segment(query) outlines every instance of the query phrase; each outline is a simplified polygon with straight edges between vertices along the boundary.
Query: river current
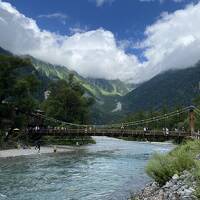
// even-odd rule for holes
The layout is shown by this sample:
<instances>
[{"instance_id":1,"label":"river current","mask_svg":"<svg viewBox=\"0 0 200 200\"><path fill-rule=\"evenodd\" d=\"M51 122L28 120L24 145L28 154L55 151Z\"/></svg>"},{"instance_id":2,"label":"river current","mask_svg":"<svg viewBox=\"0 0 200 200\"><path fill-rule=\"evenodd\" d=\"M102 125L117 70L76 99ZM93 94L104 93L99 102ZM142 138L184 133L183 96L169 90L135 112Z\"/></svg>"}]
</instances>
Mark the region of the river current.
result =
<instances>
[{"instance_id":1,"label":"river current","mask_svg":"<svg viewBox=\"0 0 200 200\"><path fill-rule=\"evenodd\" d=\"M129 141L125 141L117 139L104 137L95 137L96 144L73 148L72 152L29 156L20 157L5 159L0 159L0 200L126 200L134 192L145 186L151 179L145 174L145 167L151 155L155 152L166 152L172 149L174 145L167 143L146 143Z\"/></svg>"}]
</instances>

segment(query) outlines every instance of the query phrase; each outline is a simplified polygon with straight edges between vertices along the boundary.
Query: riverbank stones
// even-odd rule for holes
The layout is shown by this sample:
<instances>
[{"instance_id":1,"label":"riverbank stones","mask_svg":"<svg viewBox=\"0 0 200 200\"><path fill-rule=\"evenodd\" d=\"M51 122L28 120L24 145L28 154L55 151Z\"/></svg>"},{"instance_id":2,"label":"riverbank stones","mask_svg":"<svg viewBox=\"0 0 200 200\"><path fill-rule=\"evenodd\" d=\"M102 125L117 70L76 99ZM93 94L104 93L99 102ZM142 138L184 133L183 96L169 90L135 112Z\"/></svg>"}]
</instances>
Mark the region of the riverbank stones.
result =
<instances>
[{"instance_id":1,"label":"riverbank stones","mask_svg":"<svg viewBox=\"0 0 200 200\"><path fill-rule=\"evenodd\" d=\"M171 180L167 182L164 186L160 187L159 187L157 183L154 182L148 185L138 194L137 193L133 199L134 200L197 200L198 198L194 195L195 193L196 184L195 179L190 172L186 171L184 171L180 176L176 174L173 176Z\"/></svg>"}]
</instances>

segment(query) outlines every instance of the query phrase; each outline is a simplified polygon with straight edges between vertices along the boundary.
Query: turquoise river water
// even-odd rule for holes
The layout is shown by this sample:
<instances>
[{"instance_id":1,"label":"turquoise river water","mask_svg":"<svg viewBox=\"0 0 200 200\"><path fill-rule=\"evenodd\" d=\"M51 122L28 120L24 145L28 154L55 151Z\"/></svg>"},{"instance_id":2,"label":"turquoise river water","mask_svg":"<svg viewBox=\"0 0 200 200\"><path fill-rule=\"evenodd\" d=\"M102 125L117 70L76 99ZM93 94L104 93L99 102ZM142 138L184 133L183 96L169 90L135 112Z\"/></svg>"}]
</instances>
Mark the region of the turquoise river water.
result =
<instances>
[{"instance_id":1,"label":"turquoise river water","mask_svg":"<svg viewBox=\"0 0 200 200\"><path fill-rule=\"evenodd\" d=\"M0 159L0 200L126 200L130 195L132 193L144 187L151 179L145 174L145 166L151 155L155 152L166 152L172 149L174 145L167 143L147 143L127 141L104 137L96 137L95 139L97 143L93 145L88 145L80 147L75 147L72 152L41 155L26 156L6 159Z\"/></svg>"}]
</instances>

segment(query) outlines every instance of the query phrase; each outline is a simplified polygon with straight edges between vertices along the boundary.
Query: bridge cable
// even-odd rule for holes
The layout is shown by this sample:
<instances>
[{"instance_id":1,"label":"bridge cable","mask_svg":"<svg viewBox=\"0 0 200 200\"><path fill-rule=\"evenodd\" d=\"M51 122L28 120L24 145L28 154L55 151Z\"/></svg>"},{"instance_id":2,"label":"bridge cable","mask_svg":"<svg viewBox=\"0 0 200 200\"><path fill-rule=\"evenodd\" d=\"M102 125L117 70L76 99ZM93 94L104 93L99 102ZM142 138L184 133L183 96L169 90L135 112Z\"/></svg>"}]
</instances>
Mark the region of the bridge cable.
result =
<instances>
[{"instance_id":1,"label":"bridge cable","mask_svg":"<svg viewBox=\"0 0 200 200\"><path fill-rule=\"evenodd\" d=\"M78 124L66 122L49 117L45 116L47 115L38 114L34 114L32 115L38 116L38 115L46 120L51 121L55 123L58 123L65 126L72 126L86 128L91 127L95 128L100 127L98 128L121 127L122 125L122 124L127 127L130 126L141 124L154 122L157 121L157 122L159 121L170 117L170 118L179 114L187 112L190 108L191 110L191 106L189 106L184 108L183 108L179 110L174 111L170 113L154 117L148 119L135 121L122 123L114 124L95 125ZM200 111L198 108L199 112L200 112Z\"/></svg>"}]
</instances>

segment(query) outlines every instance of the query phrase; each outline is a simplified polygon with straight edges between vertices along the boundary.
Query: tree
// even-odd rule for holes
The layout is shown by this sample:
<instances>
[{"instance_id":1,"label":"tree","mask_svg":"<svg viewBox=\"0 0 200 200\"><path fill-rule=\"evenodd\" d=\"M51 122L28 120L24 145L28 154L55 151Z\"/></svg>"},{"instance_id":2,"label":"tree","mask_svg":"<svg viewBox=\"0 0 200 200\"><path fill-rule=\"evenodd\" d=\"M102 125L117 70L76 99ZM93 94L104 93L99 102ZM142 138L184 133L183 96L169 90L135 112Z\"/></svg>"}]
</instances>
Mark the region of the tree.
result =
<instances>
[{"instance_id":1,"label":"tree","mask_svg":"<svg viewBox=\"0 0 200 200\"><path fill-rule=\"evenodd\" d=\"M36 108L37 103L34 97L34 94L37 90L39 82L35 76L31 74L27 74L25 71L29 69L34 69L29 60L19 58L19 57L10 56L6 56L0 55L0 118L1 122L0 126L3 127L3 122L2 124L3 119L10 119L14 122L19 121L14 114L14 110L16 107L21 110L25 113L29 113ZM26 117L23 117L23 122ZM22 113L21 115L17 117L22 117Z\"/></svg>"},{"instance_id":2,"label":"tree","mask_svg":"<svg viewBox=\"0 0 200 200\"><path fill-rule=\"evenodd\" d=\"M28 60L24 60L20 58L11 56L6 56L0 55L0 103L13 94L13 87L15 83L16 79L17 70L19 69L30 65L30 63Z\"/></svg>"},{"instance_id":3,"label":"tree","mask_svg":"<svg viewBox=\"0 0 200 200\"><path fill-rule=\"evenodd\" d=\"M88 120L89 109L88 108L94 103L93 99L85 97L84 95L84 91L83 89L78 83L74 82L73 77L71 74L68 81L60 80L54 83L50 86L50 95L48 99L43 103L43 107L47 114L47 115L60 120L68 122L79 123L86 123Z\"/></svg>"},{"instance_id":4,"label":"tree","mask_svg":"<svg viewBox=\"0 0 200 200\"><path fill-rule=\"evenodd\" d=\"M33 94L36 92L39 85L39 82L34 75L30 75L23 78L16 80L15 85L13 90L14 92L14 105L19 108L24 112L26 113L30 113L32 111L37 107L38 103L34 97Z\"/></svg>"}]
</instances>

